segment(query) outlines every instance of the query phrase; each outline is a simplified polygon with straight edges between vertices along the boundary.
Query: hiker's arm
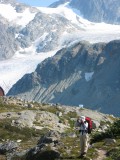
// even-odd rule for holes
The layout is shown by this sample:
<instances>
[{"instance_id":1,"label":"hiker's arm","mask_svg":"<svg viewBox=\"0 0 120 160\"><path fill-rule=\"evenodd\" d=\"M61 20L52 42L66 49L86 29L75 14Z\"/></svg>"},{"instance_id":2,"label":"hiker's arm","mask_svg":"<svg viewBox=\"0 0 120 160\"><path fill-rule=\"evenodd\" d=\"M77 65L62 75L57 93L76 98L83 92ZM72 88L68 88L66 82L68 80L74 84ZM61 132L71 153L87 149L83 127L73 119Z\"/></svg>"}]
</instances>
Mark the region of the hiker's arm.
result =
<instances>
[{"instance_id":1,"label":"hiker's arm","mask_svg":"<svg viewBox=\"0 0 120 160\"><path fill-rule=\"evenodd\" d=\"M84 128L87 129L88 129L88 123L86 121L84 124Z\"/></svg>"},{"instance_id":2,"label":"hiker's arm","mask_svg":"<svg viewBox=\"0 0 120 160\"><path fill-rule=\"evenodd\" d=\"M74 125L75 129L78 130L79 130L80 127L79 126L78 122L76 121Z\"/></svg>"}]
</instances>

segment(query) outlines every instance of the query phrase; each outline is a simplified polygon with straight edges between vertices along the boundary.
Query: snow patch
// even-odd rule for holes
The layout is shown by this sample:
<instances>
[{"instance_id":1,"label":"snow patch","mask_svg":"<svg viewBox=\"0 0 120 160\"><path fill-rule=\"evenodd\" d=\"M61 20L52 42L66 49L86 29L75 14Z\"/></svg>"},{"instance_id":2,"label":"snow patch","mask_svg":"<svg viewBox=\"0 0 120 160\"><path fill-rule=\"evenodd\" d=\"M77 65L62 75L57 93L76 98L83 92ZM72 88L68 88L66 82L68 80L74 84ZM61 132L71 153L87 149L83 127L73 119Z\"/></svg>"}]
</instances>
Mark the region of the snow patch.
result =
<instances>
[{"instance_id":1,"label":"snow patch","mask_svg":"<svg viewBox=\"0 0 120 160\"><path fill-rule=\"evenodd\" d=\"M85 79L87 82L91 80L94 73L95 72L86 72L85 75Z\"/></svg>"},{"instance_id":2,"label":"snow patch","mask_svg":"<svg viewBox=\"0 0 120 160\"><path fill-rule=\"evenodd\" d=\"M24 27L25 26L32 20L34 19L36 13L31 13L29 9L28 8L23 11L25 12L21 13L17 13L15 9L9 4L5 5L7 4L0 4L0 12L1 16L2 16L8 20L9 22L14 23L18 25L20 25Z\"/></svg>"}]
</instances>

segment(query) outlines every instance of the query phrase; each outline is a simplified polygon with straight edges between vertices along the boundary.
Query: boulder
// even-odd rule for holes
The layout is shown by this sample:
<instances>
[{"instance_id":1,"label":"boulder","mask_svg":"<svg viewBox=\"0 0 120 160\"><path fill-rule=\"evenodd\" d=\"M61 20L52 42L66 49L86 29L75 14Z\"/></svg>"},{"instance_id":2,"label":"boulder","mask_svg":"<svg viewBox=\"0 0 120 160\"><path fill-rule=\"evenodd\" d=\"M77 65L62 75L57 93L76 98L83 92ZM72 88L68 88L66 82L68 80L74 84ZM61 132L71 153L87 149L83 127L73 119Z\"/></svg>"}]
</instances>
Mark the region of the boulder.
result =
<instances>
[{"instance_id":1,"label":"boulder","mask_svg":"<svg viewBox=\"0 0 120 160\"><path fill-rule=\"evenodd\" d=\"M36 113L34 111L26 110L27 111L22 111L20 116L19 114L19 118L15 120L12 121L12 125L18 127L22 127L20 128L25 127L33 127L33 123L35 119Z\"/></svg>"},{"instance_id":2,"label":"boulder","mask_svg":"<svg viewBox=\"0 0 120 160\"><path fill-rule=\"evenodd\" d=\"M42 136L38 142L37 146L33 148L30 150L29 151L26 155L26 160L54 160L59 158L60 156L60 154L57 150L56 145L59 143L60 135L58 132L54 131L50 131L44 136Z\"/></svg>"},{"instance_id":3,"label":"boulder","mask_svg":"<svg viewBox=\"0 0 120 160\"><path fill-rule=\"evenodd\" d=\"M18 148L18 144L17 143L13 141L10 141L3 144L0 144L0 154L4 154L13 152Z\"/></svg>"},{"instance_id":4,"label":"boulder","mask_svg":"<svg viewBox=\"0 0 120 160\"><path fill-rule=\"evenodd\" d=\"M54 144L58 143L58 142L60 139L60 134L56 131L49 131L46 135L42 136L38 142L38 144L43 144L41 143L47 144L54 143Z\"/></svg>"},{"instance_id":5,"label":"boulder","mask_svg":"<svg viewBox=\"0 0 120 160\"><path fill-rule=\"evenodd\" d=\"M49 151L45 150L47 151L37 152L36 154L32 154L32 151L31 153L29 152L26 157L26 160L54 160L59 158L60 157L60 153L59 152L54 150L55 151L51 150Z\"/></svg>"},{"instance_id":6,"label":"boulder","mask_svg":"<svg viewBox=\"0 0 120 160\"><path fill-rule=\"evenodd\" d=\"M63 113L62 115L62 112L57 111L56 114L57 116L62 117Z\"/></svg>"},{"instance_id":7,"label":"boulder","mask_svg":"<svg viewBox=\"0 0 120 160\"><path fill-rule=\"evenodd\" d=\"M116 140L111 138L106 138L104 141L106 145L111 145L116 143Z\"/></svg>"},{"instance_id":8,"label":"boulder","mask_svg":"<svg viewBox=\"0 0 120 160\"><path fill-rule=\"evenodd\" d=\"M92 124L92 128L95 129L99 127L100 126L100 122L93 120Z\"/></svg>"}]
</instances>

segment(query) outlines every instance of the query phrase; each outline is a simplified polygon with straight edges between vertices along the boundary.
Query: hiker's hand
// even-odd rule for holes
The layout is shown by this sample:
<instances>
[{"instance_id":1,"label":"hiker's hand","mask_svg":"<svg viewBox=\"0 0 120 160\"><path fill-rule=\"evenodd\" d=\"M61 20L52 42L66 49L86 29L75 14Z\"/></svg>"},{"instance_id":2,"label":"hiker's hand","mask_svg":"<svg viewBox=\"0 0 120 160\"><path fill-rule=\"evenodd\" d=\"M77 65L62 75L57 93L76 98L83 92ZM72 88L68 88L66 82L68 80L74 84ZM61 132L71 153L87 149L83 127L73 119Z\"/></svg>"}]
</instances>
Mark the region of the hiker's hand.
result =
<instances>
[{"instance_id":1,"label":"hiker's hand","mask_svg":"<svg viewBox=\"0 0 120 160\"><path fill-rule=\"evenodd\" d=\"M83 122L85 121L81 120L81 124L85 123Z\"/></svg>"}]
</instances>

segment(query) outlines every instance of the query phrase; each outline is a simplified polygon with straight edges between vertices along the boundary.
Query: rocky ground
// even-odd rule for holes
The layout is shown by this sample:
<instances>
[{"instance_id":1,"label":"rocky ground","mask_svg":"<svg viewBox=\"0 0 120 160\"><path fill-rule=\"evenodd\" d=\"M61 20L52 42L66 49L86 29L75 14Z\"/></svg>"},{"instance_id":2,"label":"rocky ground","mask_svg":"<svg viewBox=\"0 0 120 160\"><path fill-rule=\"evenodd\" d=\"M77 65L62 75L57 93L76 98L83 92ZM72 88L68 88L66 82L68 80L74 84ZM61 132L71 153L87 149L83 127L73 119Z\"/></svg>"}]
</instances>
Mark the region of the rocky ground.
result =
<instances>
[{"instance_id":1,"label":"rocky ground","mask_svg":"<svg viewBox=\"0 0 120 160\"><path fill-rule=\"evenodd\" d=\"M91 117L93 121L93 130L91 135L90 133L90 143L88 152L86 157L82 158L85 160L103 160L101 159L111 160L109 155L109 149L114 149L120 146L120 139L106 138L98 142L92 140L96 133L102 133L106 131L109 127L117 118L111 115L107 115L94 111L83 108L77 107L61 106L58 104L42 104L34 102L27 102L21 99L13 97L1 97L0 100L0 160L56 160L65 159L63 160L75 159L77 160L80 154L80 149L79 142L80 144L79 136L79 132L75 130L74 125L75 121L78 116L83 115Z\"/></svg>"}]
</instances>

